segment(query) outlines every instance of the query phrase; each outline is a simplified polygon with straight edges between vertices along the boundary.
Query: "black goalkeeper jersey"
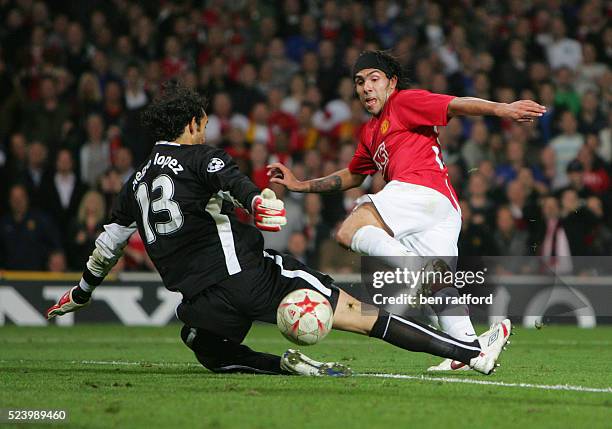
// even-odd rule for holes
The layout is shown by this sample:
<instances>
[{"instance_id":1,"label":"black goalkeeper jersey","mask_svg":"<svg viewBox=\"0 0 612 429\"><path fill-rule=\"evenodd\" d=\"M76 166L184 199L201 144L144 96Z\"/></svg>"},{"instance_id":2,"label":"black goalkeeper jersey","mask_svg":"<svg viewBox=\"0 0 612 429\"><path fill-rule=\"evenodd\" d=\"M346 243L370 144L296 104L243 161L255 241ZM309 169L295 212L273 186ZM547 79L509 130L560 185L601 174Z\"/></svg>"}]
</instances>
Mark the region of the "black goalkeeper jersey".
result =
<instances>
[{"instance_id":1,"label":"black goalkeeper jersey","mask_svg":"<svg viewBox=\"0 0 612 429\"><path fill-rule=\"evenodd\" d=\"M243 270L257 266L263 259L263 237L255 227L238 221L234 213L235 207L243 207L250 211L252 200L260 191L238 168L233 159L222 150L203 145L183 145L167 142L158 142L149 157L124 185L112 211L111 222L125 227L137 227L148 253L169 290L178 291L188 298L196 294L205 288Z\"/></svg>"}]
</instances>

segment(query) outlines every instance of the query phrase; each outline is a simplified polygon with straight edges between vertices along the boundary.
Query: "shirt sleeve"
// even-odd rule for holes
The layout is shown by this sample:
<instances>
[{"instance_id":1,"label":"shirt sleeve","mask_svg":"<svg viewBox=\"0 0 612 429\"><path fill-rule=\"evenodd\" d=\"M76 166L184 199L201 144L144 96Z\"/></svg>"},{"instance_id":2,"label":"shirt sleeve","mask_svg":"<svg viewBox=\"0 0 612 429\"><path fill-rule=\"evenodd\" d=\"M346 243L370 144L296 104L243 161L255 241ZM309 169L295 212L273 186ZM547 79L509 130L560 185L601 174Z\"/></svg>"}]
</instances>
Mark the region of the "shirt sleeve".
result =
<instances>
[{"instance_id":1,"label":"shirt sleeve","mask_svg":"<svg viewBox=\"0 0 612 429\"><path fill-rule=\"evenodd\" d=\"M401 122L409 128L414 128L420 126L446 126L448 122L448 105L455 96L434 93L424 90L403 90L398 93L395 102L393 106L395 114Z\"/></svg>"},{"instance_id":2,"label":"shirt sleeve","mask_svg":"<svg viewBox=\"0 0 612 429\"><path fill-rule=\"evenodd\" d=\"M104 278L123 254L123 250L126 245L129 238L137 229L137 225L134 211L130 209L130 198L133 198L130 188L131 180L128 180L121 190L116 200L112 210L110 223L104 225L104 231L98 237L95 242L95 247L86 264L80 284L84 290L91 291L102 282Z\"/></svg>"},{"instance_id":3,"label":"shirt sleeve","mask_svg":"<svg viewBox=\"0 0 612 429\"><path fill-rule=\"evenodd\" d=\"M118 195L113 204L111 215L111 223L115 223L124 226L128 226L136 221L136 216L141 213L134 213L133 206L130 199L134 199L131 184L132 186L133 174L125 183L122 187Z\"/></svg>"},{"instance_id":4,"label":"shirt sleeve","mask_svg":"<svg viewBox=\"0 0 612 429\"><path fill-rule=\"evenodd\" d=\"M199 174L205 185L212 193L219 193L226 200L232 202L235 206L244 208L250 211L252 210L251 204L254 197L260 193L259 188L245 175L241 172L233 159L224 151L220 149L213 149L205 156L199 168Z\"/></svg>"},{"instance_id":5,"label":"shirt sleeve","mask_svg":"<svg viewBox=\"0 0 612 429\"><path fill-rule=\"evenodd\" d=\"M361 138L360 141L351 161L349 164L348 168L351 173L356 174L371 175L377 172L377 168L369 151Z\"/></svg>"}]
</instances>

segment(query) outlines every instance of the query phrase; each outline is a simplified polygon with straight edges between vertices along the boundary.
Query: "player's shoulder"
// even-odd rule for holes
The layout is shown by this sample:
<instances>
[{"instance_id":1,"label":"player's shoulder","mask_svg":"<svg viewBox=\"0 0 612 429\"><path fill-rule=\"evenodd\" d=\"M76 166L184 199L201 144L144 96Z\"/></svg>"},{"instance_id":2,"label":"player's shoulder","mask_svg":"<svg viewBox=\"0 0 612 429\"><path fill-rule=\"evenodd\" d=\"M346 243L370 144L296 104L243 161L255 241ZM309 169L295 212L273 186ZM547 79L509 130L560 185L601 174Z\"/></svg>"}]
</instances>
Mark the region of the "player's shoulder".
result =
<instances>
[{"instance_id":1,"label":"player's shoulder","mask_svg":"<svg viewBox=\"0 0 612 429\"><path fill-rule=\"evenodd\" d=\"M425 96L432 94L430 91L422 89L404 89L398 91L393 99L400 101L408 100Z\"/></svg>"},{"instance_id":2,"label":"player's shoulder","mask_svg":"<svg viewBox=\"0 0 612 429\"><path fill-rule=\"evenodd\" d=\"M189 156L206 159L213 157L223 157L227 156L226 152L223 149L207 145L208 144L201 144L189 146L190 150Z\"/></svg>"},{"instance_id":3,"label":"player's shoulder","mask_svg":"<svg viewBox=\"0 0 612 429\"><path fill-rule=\"evenodd\" d=\"M222 149L204 144L198 145L169 145L161 146L150 155L150 162L156 165L162 165L165 163L172 163L178 161L180 165L190 171L203 171L204 169L209 172L215 172L220 170L231 163L231 157Z\"/></svg>"},{"instance_id":4,"label":"player's shoulder","mask_svg":"<svg viewBox=\"0 0 612 429\"><path fill-rule=\"evenodd\" d=\"M165 155L174 157L182 162L186 165L199 165L215 157L221 158L225 152L220 149L203 144L199 145L181 145L180 147L170 148L166 148L163 152Z\"/></svg>"},{"instance_id":5,"label":"player's shoulder","mask_svg":"<svg viewBox=\"0 0 612 429\"><path fill-rule=\"evenodd\" d=\"M214 147L204 144L200 145L196 145L192 146L189 155L189 164L196 170L203 172L204 170L208 173L215 173L222 170L227 166L232 164L232 159L226 151L220 148Z\"/></svg>"},{"instance_id":6,"label":"player's shoulder","mask_svg":"<svg viewBox=\"0 0 612 429\"><path fill-rule=\"evenodd\" d=\"M213 147L205 145L199 145L197 154L200 159L200 164L206 164L206 171L209 173L214 173L221 170L232 162L232 160L228 153L224 150L220 148Z\"/></svg>"}]
</instances>

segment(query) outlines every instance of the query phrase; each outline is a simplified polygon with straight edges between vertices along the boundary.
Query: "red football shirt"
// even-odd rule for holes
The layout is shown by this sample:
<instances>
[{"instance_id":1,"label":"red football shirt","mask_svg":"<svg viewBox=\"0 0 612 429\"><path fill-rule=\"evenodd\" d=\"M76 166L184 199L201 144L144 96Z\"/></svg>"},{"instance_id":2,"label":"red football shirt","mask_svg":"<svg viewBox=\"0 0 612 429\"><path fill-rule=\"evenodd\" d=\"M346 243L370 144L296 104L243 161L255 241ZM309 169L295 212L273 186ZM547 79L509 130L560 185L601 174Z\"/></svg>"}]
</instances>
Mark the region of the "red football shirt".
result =
<instances>
[{"instance_id":1,"label":"red football shirt","mask_svg":"<svg viewBox=\"0 0 612 429\"><path fill-rule=\"evenodd\" d=\"M420 185L434 189L449 198L453 206L458 209L457 197L449 181L447 168L443 162L436 126L446 126L448 121L447 113L448 105L454 96L435 94L425 90L403 90L394 92L386 103L380 115L372 117L362 130L358 147L348 167L352 173L370 175L382 170L384 179L388 182L393 180Z\"/></svg>"}]
</instances>

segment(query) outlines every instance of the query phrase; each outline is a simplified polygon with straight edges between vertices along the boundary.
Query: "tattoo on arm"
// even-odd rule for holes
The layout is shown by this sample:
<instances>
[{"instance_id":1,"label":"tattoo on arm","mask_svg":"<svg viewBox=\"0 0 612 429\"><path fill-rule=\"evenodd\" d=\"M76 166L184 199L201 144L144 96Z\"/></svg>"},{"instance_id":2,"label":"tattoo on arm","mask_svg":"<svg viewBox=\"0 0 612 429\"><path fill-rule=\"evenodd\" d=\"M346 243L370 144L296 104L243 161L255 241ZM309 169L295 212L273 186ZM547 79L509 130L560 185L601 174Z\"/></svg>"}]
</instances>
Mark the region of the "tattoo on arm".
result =
<instances>
[{"instance_id":1,"label":"tattoo on arm","mask_svg":"<svg viewBox=\"0 0 612 429\"><path fill-rule=\"evenodd\" d=\"M332 192L336 191L341 190L341 186L342 182L341 177L337 175L332 175L327 177L311 181L309 188L309 192L315 192L319 193L324 192Z\"/></svg>"}]
</instances>

